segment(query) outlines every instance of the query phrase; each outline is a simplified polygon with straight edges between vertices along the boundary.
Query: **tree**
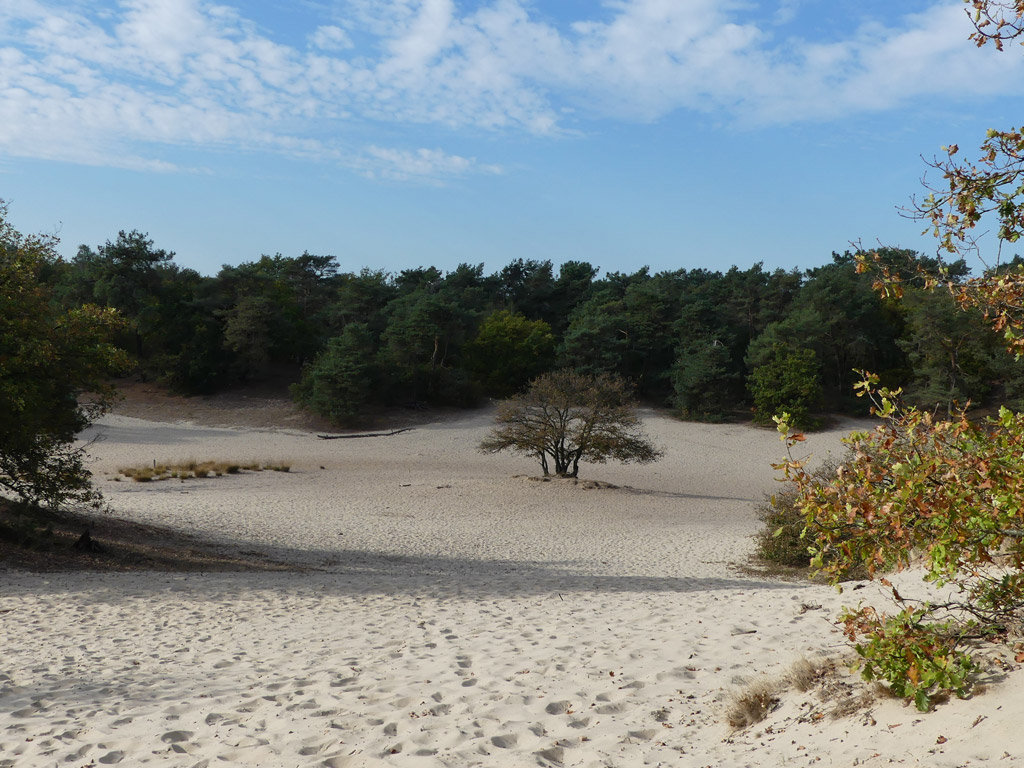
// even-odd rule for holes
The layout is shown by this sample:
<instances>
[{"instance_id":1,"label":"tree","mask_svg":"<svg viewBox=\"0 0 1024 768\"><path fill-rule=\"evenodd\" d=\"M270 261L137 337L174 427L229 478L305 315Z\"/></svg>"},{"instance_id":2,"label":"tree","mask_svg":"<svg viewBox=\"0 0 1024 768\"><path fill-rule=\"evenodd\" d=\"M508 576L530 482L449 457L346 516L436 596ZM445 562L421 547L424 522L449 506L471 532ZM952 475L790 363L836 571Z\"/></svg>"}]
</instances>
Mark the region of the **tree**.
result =
<instances>
[{"instance_id":1,"label":"tree","mask_svg":"<svg viewBox=\"0 0 1024 768\"><path fill-rule=\"evenodd\" d=\"M647 463L655 461L663 455L644 434L626 383L621 377L605 374L590 376L565 369L542 375L533 381L525 392L507 400L499 406L495 426L479 447L487 454L506 450L537 458L546 476L550 474L549 456L554 464L554 474L563 477L577 477L580 461L603 463L610 459L626 463Z\"/></svg>"},{"instance_id":2,"label":"tree","mask_svg":"<svg viewBox=\"0 0 1024 768\"><path fill-rule=\"evenodd\" d=\"M814 421L809 413L821 403L821 384L818 364L813 350L783 345L774 345L765 362L754 368L749 379L749 384L756 409L755 420L761 423L770 423L778 413L789 412L793 424L802 428L814 427Z\"/></svg>"},{"instance_id":3,"label":"tree","mask_svg":"<svg viewBox=\"0 0 1024 768\"><path fill-rule=\"evenodd\" d=\"M363 323L349 323L340 336L330 339L326 348L312 363L304 368L300 382L292 386L292 393L297 402L339 424L348 424L357 420L370 398L375 381L375 352L372 336Z\"/></svg>"},{"instance_id":4,"label":"tree","mask_svg":"<svg viewBox=\"0 0 1024 768\"><path fill-rule=\"evenodd\" d=\"M505 396L517 390L528 381L548 368L554 359L555 341L548 324L542 320L529 320L522 316L502 309L488 316L482 323L475 338L464 346L465 366L483 385L488 393L500 396Z\"/></svg>"},{"instance_id":5,"label":"tree","mask_svg":"<svg viewBox=\"0 0 1024 768\"><path fill-rule=\"evenodd\" d=\"M47 505L55 508L70 502L96 502L84 460L84 448L73 445L78 433L109 407L113 393L106 377L127 367L127 356L106 340L122 325L115 310L88 305L64 311L54 299L52 287L43 282L40 275L59 262L54 238L23 236L7 222L7 207L0 201L0 415L0 488L31 506Z\"/></svg>"},{"instance_id":6,"label":"tree","mask_svg":"<svg viewBox=\"0 0 1024 768\"><path fill-rule=\"evenodd\" d=\"M141 359L144 353L144 339L157 331L159 296L161 281L160 267L170 263L175 253L156 248L147 234L134 230L127 233L121 230L115 242L108 241L95 251L82 244L75 258L75 264L92 284L92 300L103 306L112 307L120 311L130 325L134 338L134 354Z\"/></svg>"},{"instance_id":7,"label":"tree","mask_svg":"<svg viewBox=\"0 0 1024 768\"><path fill-rule=\"evenodd\" d=\"M719 339L707 335L699 338L689 338L679 348L677 358L671 369L671 377L674 393L673 402L683 416L701 420L720 420L737 402L733 395L735 380L739 378L730 368L731 361L729 347Z\"/></svg>"},{"instance_id":8,"label":"tree","mask_svg":"<svg viewBox=\"0 0 1024 768\"><path fill-rule=\"evenodd\" d=\"M941 174L944 183L937 186L926 185L929 192L921 202L914 201L907 214L927 222L932 233L938 239L940 252L960 255L977 249L976 227L984 221L995 216L999 243L1017 243L1024 234L1024 128L1005 130L989 129L976 161L962 159L957 143L944 147L945 157L934 159L929 165ZM1024 352L1024 268L1007 271L998 269L988 270L985 275L965 281L955 281L944 271L920 266L913 277L921 278L927 288L945 285L961 307L978 306L994 329L1003 333L1008 347L1019 356ZM991 43L1002 52L1005 42L1024 35L1024 0L964 0L973 10L971 17L976 29L971 38L979 48ZM903 286L910 278L880 263L877 253L861 257L860 269L865 270L875 268L882 274L876 284L890 295L900 295Z\"/></svg>"},{"instance_id":9,"label":"tree","mask_svg":"<svg viewBox=\"0 0 1024 768\"><path fill-rule=\"evenodd\" d=\"M265 296L242 296L235 306L221 314L224 318L224 347L234 353L239 365L242 380L258 375L266 369L270 362L270 354L272 329L281 325L278 316L280 312L272 300Z\"/></svg>"},{"instance_id":10,"label":"tree","mask_svg":"<svg viewBox=\"0 0 1024 768\"><path fill-rule=\"evenodd\" d=\"M475 328L480 311L483 290L479 284L481 267L462 265L446 278L434 277L436 269L401 272L401 278L407 284L419 280L418 286L394 299L388 305L385 314L387 325L381 334L380 362L383 374L383 389L389 401L424 401L439 404L468 405L476 399L478 391L460 365L461 348Z\"/></svg>"},{"instance_id":11,"label":"tree","mask_svg":"<svg viewBox=\"0 0 1024 768\"><path fill-rule=\"evenodd\" d=\"M263 374L275 367L299 367L316 356L331 335L328 331L331 295L337 281L337 264L333 256L318 256L305 252L298 258L262 255L258 261L244 262L236 267L224 266L216 278L227 299L220 315L224 320L225 348L235 353L241 377Z\"/></svg>"},{"instance_id":12,"label":"tree","mask_svg":"<svg viewBox=\"0 0 1024 768\"><path fill-rule=\"evenodd\" d=\"M906 354L913 372L912 387L908 387L907 399L924 409L939 408L949 416L953 416L961 406L982 404L1000 373L998 369L1004 358L997 340L984 325L980 311L972 307L964 311L955 306L948 297L931 291L911 290L905 293L901 302L906 318L906 332L899 344Z\"/></svg>"}]
</instances>

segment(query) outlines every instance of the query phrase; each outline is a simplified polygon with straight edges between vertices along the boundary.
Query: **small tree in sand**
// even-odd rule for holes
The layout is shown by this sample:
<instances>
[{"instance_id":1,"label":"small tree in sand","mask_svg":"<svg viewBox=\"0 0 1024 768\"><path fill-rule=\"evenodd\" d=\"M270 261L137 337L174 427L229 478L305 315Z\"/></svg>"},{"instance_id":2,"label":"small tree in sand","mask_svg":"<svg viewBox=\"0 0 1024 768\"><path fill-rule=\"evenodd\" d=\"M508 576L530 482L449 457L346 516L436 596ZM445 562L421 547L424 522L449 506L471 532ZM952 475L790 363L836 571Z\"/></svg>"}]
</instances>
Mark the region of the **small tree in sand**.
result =
<instances>
[{"instance_id":1,"label":"small tree in sand","mask_svg":"<svg viewBox=\"0 0 1024 768\"><path fill-rule=\"evenodd\" d=\"M550 474L549 456L554 463L554 474L564 477L577 477L580 460L604 464L609 458L626 463L647 463L655 461L663 455L643 433L626 382L619 377L606 374L593 376L562 370L545 374L534 380L524 392L505 401L499 406L495 426L480 447L483 452L492 453L506 450L535 457L540 461L545 476Z\"/></svg>"}]
</instances>

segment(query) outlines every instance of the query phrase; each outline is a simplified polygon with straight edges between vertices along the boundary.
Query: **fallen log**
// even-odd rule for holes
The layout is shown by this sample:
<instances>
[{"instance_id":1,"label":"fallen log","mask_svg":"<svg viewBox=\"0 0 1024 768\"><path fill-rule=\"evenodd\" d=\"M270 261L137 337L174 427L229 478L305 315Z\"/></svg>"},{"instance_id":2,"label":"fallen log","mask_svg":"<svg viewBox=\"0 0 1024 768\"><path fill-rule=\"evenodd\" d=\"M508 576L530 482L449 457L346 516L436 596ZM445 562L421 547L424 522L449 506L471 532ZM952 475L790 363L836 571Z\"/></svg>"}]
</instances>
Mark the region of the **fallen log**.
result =
<instances>
[{"instance_id":1,"label":"fallen log","mask_svg":"<svg viewBox=\"0 0 1024 768\"><path fill-rule=\"evenodd\" d=\"M324 440L343 439L351 439L372 437L393 436L405 432L412 431L413 428L403 428L387 432L366 433L345 435L328 435L318 434L317 437Z\"/></svg>"}]
</instances>

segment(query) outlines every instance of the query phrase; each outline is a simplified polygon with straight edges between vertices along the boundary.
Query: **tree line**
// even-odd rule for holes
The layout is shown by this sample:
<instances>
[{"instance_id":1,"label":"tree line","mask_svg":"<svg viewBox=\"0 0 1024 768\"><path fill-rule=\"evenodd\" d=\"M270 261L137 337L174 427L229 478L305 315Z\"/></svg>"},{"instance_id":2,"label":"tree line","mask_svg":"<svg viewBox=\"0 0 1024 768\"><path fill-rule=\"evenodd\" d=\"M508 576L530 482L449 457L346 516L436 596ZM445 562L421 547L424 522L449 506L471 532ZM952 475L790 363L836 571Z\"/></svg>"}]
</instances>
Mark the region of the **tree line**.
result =
<instances>
[{"instance_id":1,"label":"tree line","mask_svg":"<svg viewBox=\"0 0 1024 768\"><path fill-rule=\"evenodd\" d=\"M157 248L145 233L124 231L97 248L82 245L73 259L52 262L42 277L65 308L93 305L116 308L127 323L116 344L133 356L139 373L184 394L209 393L273 375L291 377L297 402L340 423L353 422L374 405L471 405L483 396L508 397L540 373L565 367L589 374L616 374L635 383L638 397L695 419L719 420L744 412L766 422L782 407L805 424L816 411L859 413L861 404L852 396L856 368L879 371L883 382L904 383L908 398L923 407L951 411L956 403L1016 402L1024 392L1024 381L1000 350L1000 341L987 331L981 310L960 311L945 298L924 290L908 290L900 298L883 298L871 289L872 277L856 273L856 253L833 254L829 264L805 271L750 269L611 272L599 277L599 268L583 261L567 261L556 270L551 262L520 258L490 275L479 265L462 264L447 273L430 266L390 273L372 269L343 273L332 255L264 256L205 276L175 263L173 253ZM877 252L891 265L928 262L909 250L883 249ZM963 261L950 266L951 280L968 279Z\"/></svg>"}]
</instances>

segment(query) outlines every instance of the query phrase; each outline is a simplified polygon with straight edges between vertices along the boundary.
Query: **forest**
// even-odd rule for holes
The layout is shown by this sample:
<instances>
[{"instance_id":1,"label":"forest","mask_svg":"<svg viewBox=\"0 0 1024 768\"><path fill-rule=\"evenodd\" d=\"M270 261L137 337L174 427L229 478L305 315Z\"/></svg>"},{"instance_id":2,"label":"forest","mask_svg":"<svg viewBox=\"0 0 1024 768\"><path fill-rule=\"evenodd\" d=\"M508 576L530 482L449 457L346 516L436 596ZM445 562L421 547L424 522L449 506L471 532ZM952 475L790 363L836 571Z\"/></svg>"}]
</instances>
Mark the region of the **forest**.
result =
<instances>
[{"instance_id":1,"label":"forest","mask_svg":"<svg viewBox=\"0 0 1024 768\"><path fill-rule=\"evenodd\" d=\"M355 423L376 407L472 406L485 397L506 397L543 372L566 367L587 373L615 373L633 382L642 401L675 410L681 417L700 420L753 419L766 423L783 408L799 423L812 427L817 413L865 413L852 388L861 369L877 372L883 383L904 386L909 402L950 414L957 405L1017 404L1024 395L1024 379L979 309L962 311L942 292L908 289L900 298L885 298L872 288L873 276L857 273L855 252L833 253L828 264L805 271L765 270L760 263L746 269L607 272L584 261L567 261L556 269L551 262L520 258L489 275L481 265L462 264L447 274L432 266L391 273L374 269L343 273L334 257L304 253L298 257L266 256L205 276L179 265L142 232L122 232L96 249L82 244L72 260L54 259L41 275L64 308L94 305L116 308L126 323L116 343L133 358L133 373L187 395L212 393L270 377L290 380L295 401L341 425ZM875 254L889 268L930 262L927 256L885 247ZM952 283L969 278L964 261L947 266Z\"/></svg>"}]
</instances>

